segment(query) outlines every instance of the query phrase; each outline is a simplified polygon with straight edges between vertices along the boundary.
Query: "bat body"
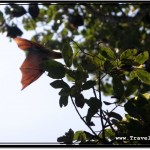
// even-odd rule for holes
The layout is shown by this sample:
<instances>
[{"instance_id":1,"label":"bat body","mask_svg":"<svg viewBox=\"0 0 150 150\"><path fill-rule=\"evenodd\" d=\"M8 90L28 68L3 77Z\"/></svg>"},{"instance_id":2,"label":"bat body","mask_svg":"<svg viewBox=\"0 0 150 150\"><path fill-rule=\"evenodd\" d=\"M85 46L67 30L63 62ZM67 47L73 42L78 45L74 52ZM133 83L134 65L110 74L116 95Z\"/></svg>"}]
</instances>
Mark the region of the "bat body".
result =
<instances>
[{"instance_id":1,"label":"bat body","mask_svg":"<svg viewBox=\"0 0 150 150\"><path fill-rule=\"evenodd\" d=\"M14 40L17 44L19 48L25 51L28 51L27 57L26 58L20 68L20 69L22 73L22 77L21 81L22 85L22 90L39 78L44 72L40 66L41 63L45 60L51 59L55 59L62 58L62 57L61 53L52 51L49 51L48 49L41 45L37 43L21 38L14 38Z\"/></svg>"}]
</instances>

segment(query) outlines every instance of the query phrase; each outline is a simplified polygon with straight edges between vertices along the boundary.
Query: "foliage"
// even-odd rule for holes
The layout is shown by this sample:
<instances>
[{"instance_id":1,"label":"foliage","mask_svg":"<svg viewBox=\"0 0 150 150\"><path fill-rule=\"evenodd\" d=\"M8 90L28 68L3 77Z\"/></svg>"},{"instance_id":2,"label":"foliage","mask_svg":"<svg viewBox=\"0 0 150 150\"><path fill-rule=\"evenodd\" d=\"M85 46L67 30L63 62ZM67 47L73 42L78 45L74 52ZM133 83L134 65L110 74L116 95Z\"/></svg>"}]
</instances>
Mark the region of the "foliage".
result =
<instances>
[{"instance_id":1,"label":"foliage","mask_svg":"<svg viewBox=\"0 0 150 150\"><path fill-rule=\"evenodd\" d=\"M148 140L131 140L129 136L142 137L148 137L150 134L150 119L149 115L150 111L150 94L148 93L150 89L150 66L149 49L150 45L149 38L150 21L149 4L140 4L136 5L128 4L119 4L107 5L97 2L97 4L85 4L73 3L72 5L64 4L55 4L45 3L28 5L26 9L24 5L14 4L7 4L4 12L0 11L0 32L7 32L7 37L12 37L21 36L23 33L20 28L23 24L23 26L26 31L36 31L32 38L35 42L45 43L51 49L60 49L62 53L64 64L53 60L44 61L41 65L44 71L48 71L48 75L55 80L50 84L53 88L60 89L59 95L60 95L59 103L60 107L67 107L69 101L71 101L76 111L81 119L85 124L89 128L90 132L81 130L79 131L74 131L71 129L62 136L57 139L58 142L68 144L113 144L148 144ZM121 116L115 109L119 107L123 107L125 111L125 116ZM88 108L87 113L85 117L81 116L79 109L84 109L86 105ZM107 101L103 101L101 94L112 97ZM85 98L84 91L89 91L92 96L88 98ZM101 126L101 128L98 132L94 131L93 126ZM111 111L104 110L104 106L112 107ZM98 125L94 123L94 117L100 120ZM16 19L21 20L21 26L17 24ZM118 137L126 137L126 140L118 140ZM69 81L64 80L65 76Z\"/></svg>"}]
</instances>

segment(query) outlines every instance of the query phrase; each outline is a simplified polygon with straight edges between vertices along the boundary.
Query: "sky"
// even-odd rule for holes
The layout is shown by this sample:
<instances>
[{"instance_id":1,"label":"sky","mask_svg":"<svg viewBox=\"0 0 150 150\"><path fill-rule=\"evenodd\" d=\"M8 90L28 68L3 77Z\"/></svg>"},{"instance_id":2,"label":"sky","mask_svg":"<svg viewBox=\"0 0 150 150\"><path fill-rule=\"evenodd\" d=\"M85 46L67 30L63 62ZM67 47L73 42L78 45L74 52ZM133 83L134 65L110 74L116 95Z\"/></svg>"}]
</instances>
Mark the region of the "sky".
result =
<instances>
[{"instance_id":1,"label":"sky","mask_svg":"<svg viewBox=\"0 0 150 150\"><path fill-rule=\"evenodd\" d=\"M20 80L21 82L21 73L20 69L19 69L25 58L25 55L23 51L19 49L15 42L6 37L6 34L0 34L0 58L0 119L0 143L7 142L13 142L17 143L24 142L37 142L35 143L45 142L52 143L57 142L57 138L64 135L70 128L75 131L82 130L90 131L89 130L79 117L70 100L67 107L60 108L59 103L59 97L58 92L60 91L53 88L48 84L55 80L48 77L46 72L37 80L22 91L21 90L22 86ZM22 38L30 39L32 35L28 32L23 34ZM93 95L93 91L89 92L84 92L85 97L89 98ZM78 108L82 115L86 115L87 106L85 106L83 110ZM117 111L121 114L125 114L120 107ZM102 99L108 101L110 98L102 96ZM99 125L93 128L96 130L101 130ZM59 61L63 63L62 59ZM96 123L100 123L97 120Z\"/></svg>"},{"instance_id":2,"label":"sky","mask_svg":"<svg viewBox=\"0 0 150 150\"><path fill-rule=\"evenodd\" d=\"M59 103L59 96L58 94L59 90L54 89L48 84L53 81L53 80L48 77L45 72L39 79L29 86L22 91L21 92L21 87L22 87L20 82L21 78L21 74L20 67L22 63L25 58L24 52L18 48L15 42L11 41L3 35L0 35L1 43L1 52L0 67L1 71L0 76L0 120L1 120L0 127L0 142L47 142L51 141L56 143L57 137L61 136L70 129L70 127L74 126L74 130L79 130L86 127L79 118L71 104L70 101L67 107L60 108ZM75 126L74 123L78 122Z\"/></svg>"},{"instance_id":3,"label":"sky","mask_svg":"<svg viewBox=\"0 0 150 150\"><path fill-rule=\"evenodd\" d=\"M1 57L0 62L0 108L0 121L1 119L0 128L0 143L3 142L56 142L58 137L64 135L71 127L75 131L80 130L84 130L89 131L89 130L79 117L70 100L67 107L60 108L59 103L59 96L58 94L59 90L53 88L48 84L55 80L48 77L46 72L37 80L22 91L21 90L22 85L20 81L21 79L21 73L20 69L19 69L25 58L25 55L23 51L19 49L14 41L10 41L9 38L5 37L4 35L0 35L0 39L1 41L0 45L1 49L0 54ZM86 99L93 95L93 91L85 93ZM85 105L84 110L79 109L85 116L87 107ZM101 99L108 101L110 98L104 97ZM122 113L122 109L118 110Z\"/></svg>"}]
</instances>

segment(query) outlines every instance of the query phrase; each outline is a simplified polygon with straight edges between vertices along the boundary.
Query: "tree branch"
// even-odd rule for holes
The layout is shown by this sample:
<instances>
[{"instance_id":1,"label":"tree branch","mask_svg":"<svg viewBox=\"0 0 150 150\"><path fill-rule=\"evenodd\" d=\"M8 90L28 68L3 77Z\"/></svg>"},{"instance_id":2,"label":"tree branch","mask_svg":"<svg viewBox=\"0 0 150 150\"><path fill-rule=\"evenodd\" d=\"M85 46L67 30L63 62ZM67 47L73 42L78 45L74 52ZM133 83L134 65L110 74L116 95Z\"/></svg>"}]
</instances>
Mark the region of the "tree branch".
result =
<instances>
[{"instance_id":1,"label":"tree branch","mask_svg":"<svg viewBox=\"0 0 150 150\"><path fill-rule=\"evenodd\" d=\"M100 107L100 116L102 127L102 129L103 133L102 131L103 140L105 140L105 128L103 120L103 114L102 105L101 92L101 88L100 81L101 83L100 76L100 70L99 72L99 93Z\"/></svg>"},{"instance_id":2,"label":"tree branch","mask_svg":"<svg viewBox=\"0 0 150 150\"><path fill-rule=\"evenodd\" d=\"M80 118L87 126L95 136L96 137L98 138L96 139L102 140L104 140L100 138L93 130L86 122L81 115L78 110L74 102L72 97L70 95L72 103L74 107Z\"/></svg>"}]
</instances>

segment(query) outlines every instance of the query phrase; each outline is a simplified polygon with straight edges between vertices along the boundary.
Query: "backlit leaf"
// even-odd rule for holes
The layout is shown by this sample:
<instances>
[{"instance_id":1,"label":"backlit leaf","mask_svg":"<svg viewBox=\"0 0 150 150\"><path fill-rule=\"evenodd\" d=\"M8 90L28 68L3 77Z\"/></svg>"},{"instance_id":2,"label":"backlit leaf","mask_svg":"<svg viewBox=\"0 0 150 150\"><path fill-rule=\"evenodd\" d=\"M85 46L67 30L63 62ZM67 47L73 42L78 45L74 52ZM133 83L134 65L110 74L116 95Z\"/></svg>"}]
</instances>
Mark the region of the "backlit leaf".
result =
<instances>
[{"instance_id":1,"label":"backlit leaf","mask_svg":"<svg viewBox=\"0 0 150 150\"><path fill-rule=\"evenodd\" d=\"M137 108L135 104L130 100L131 101L129 101L124 105L125 109L125 110L130 116L134 117L138 117Z\"/></svg>"},{"instance_id":2,"label":"backlit leaf","mask_svg":"<svg viewBox=\"0 0 150 150\"><path fill-rule=\"evenodd\" d=\"M90 125L92 117L96 114L98 110L96 108L95 110L93 106L93 109L91 106L88 110L88 112L86 116L86 121L88 125Z\"/></svg>"},{"instance_id":3,"label":"backlit leaf","mask_svg":"<svg viewBox=\"0 0 150 150\"><path fill-rule=\"evenodd\" d=\"M67 83L62 80L56 80L51 83L49 84L54 88L68 88L69 86Z\"/></svg>"},{"instance_id":4,"label":"backlit leaf","mask_svg":"<svg viewBox=\"0 0 150 150\"><path fill-rule=\"evenodd\" d=\"M53 60L49 60L42 63L42 68L47 71L48 71L48 76L49 76L54 79L59 79L64 77L65 75L65 69L63 65L59 62Z\"/></svg>"},{"instance_id":5,"label":"backlit leaf","mask_svg":"<svg viewBox=\"0 0 150 150\"><path fill-rule=\"evenodd\" d=\"M75 103L77 107L83 108L83 107L85 103L85 102L84 98L82 94L78 95L75 97Z\"/></svg>"},{"instance_id":6,"label":"backlit leaf","mask_svg":"<svg viewBox=\"0 0 150 150\"><path fill-rule=\"evenodd\" d=\"M106 102L108 101L103 101L105 105L110 105L114 103Z\"/></svg>"},{"instance_id":7,"label":"backlit leaf","mask_svg":"<svg viewBox=\"0 0 150 150\"><path fill-rule=\"evenodd\" d=\"M121 60L126 59L134 59L136 54L137 54L137 50L135 49L129 49L125 51L121 54L120 58Z\"/></svg>"},{"instance_id":8,"label":"backlit leaf","mask_svg":"<svg viewBox=\"0 0 150 150\"><path fill-rule=\"evenodd\" d=\"M136 69L136 71L135 71L139 79L146 84L150 85L150 73L147 72L147 71L140 69Z\"/></svg>"},{"instance_id":9,"label":"backlit leaf","mask_svg":"<svg viewBox=\"0 0 150 150\"><path fill-rule=\"evenodd\" d=\"M60 90L59 95L64 96L68 96L72 93L69 92L71 92L70 88L64 88L66 89L61 89L61 92Z\"/></svg>"},{"instance_id":10,"label":"backlit leaf","mask_svg":"<svg viewBox=\"0 0 150 150\"><path fill-rule=\"evenodd\" d=\"M4 17L2 12L0 10L0 24L4 21Z\"/></svg>"},{"instance_id":11,"label":"backlit leaf","mask_svg":"<svg viewBox=\"0 0 150 150\"><path fill-rule=\"evenodd\" d=\"M115 112L111 112L107 114L109 115L107 116L112 117L121 121L122 120L122 116L119 114Z\"/></svg>"},{"instance_id":12,"label":"backlit leaf","mask_svg":"<svg viewBox=\"0 0 150 150\"><path fill-rule=\"evenodd\" d=\"M115 59L116 57L114 51L112 51L109 47L105 46L102 42L100 45L100 52L102 55L103 56L106 58L111 59Z\"/></svg>"},{"instance_id":13,"label":"backlit leaf","mask_svg":"<svg viewBox=\"0 0 150 150\"><path fill-rule=\"evenodd\" d=\"M62 50L62 55L64 59L65 63L68 67L71 67L72 64L73 54L72 48L69 43L65 43Z\"/></svg>"},{"instance_id":14,"label":"backlit leaf","mask_svg":"<svg viewBox=\"0 0 150 150\"><path fill-rule=\"evenodd\" d=\"M124 95L124 86L122 82L121 81L121 80L118 75L114 75L113 78L113 86L114 96L119 99Z\"/></svg>"},{"instance_id":15,"label":"backlit leaf","mask_svg":"<svg viewBox=\"0 0 150 150\"><path fill-rule=\"evenodd\" d=\"M149 59L149 55L148 51L144 51L146 52L143 52L136 56L135 61L136 62L140 65L142 65L146 60L147 62L148 57Z\"/></svg>"},{"instance_id":16,"label":"backlit leaf","mask_svg":"<svg viewBox=\"0 0 150 150\"><path fill-rule=\"evenodd\" d=\"M87 90L95 86L97 84L95 83L97 82L90 80L86 82L82 85L82 90Z\"/></svg>"},{"instance_id":17,"label":"backlit leaf","mask_svg":"<svg viewBox=\"0 0 150 150\"><path fill-rule=\"evenodd\" d=\"M94 97L92 97L88 100L87 100L86 104L87 102L88 106L94 108L95 110L100 108L102 104L101 104L100 100Z\"/></svg>"},{"instance_id":18,"label":"backlit leaf","mask_svg":"<svg viewBox=\"0 0 150 150\"><path fill-rule=\"evenodd\" d=\"M64 106L64 107L68 105L68 96L61 96L59 100L59 103L60 107Z\"/></svg>"}]
</instances>

